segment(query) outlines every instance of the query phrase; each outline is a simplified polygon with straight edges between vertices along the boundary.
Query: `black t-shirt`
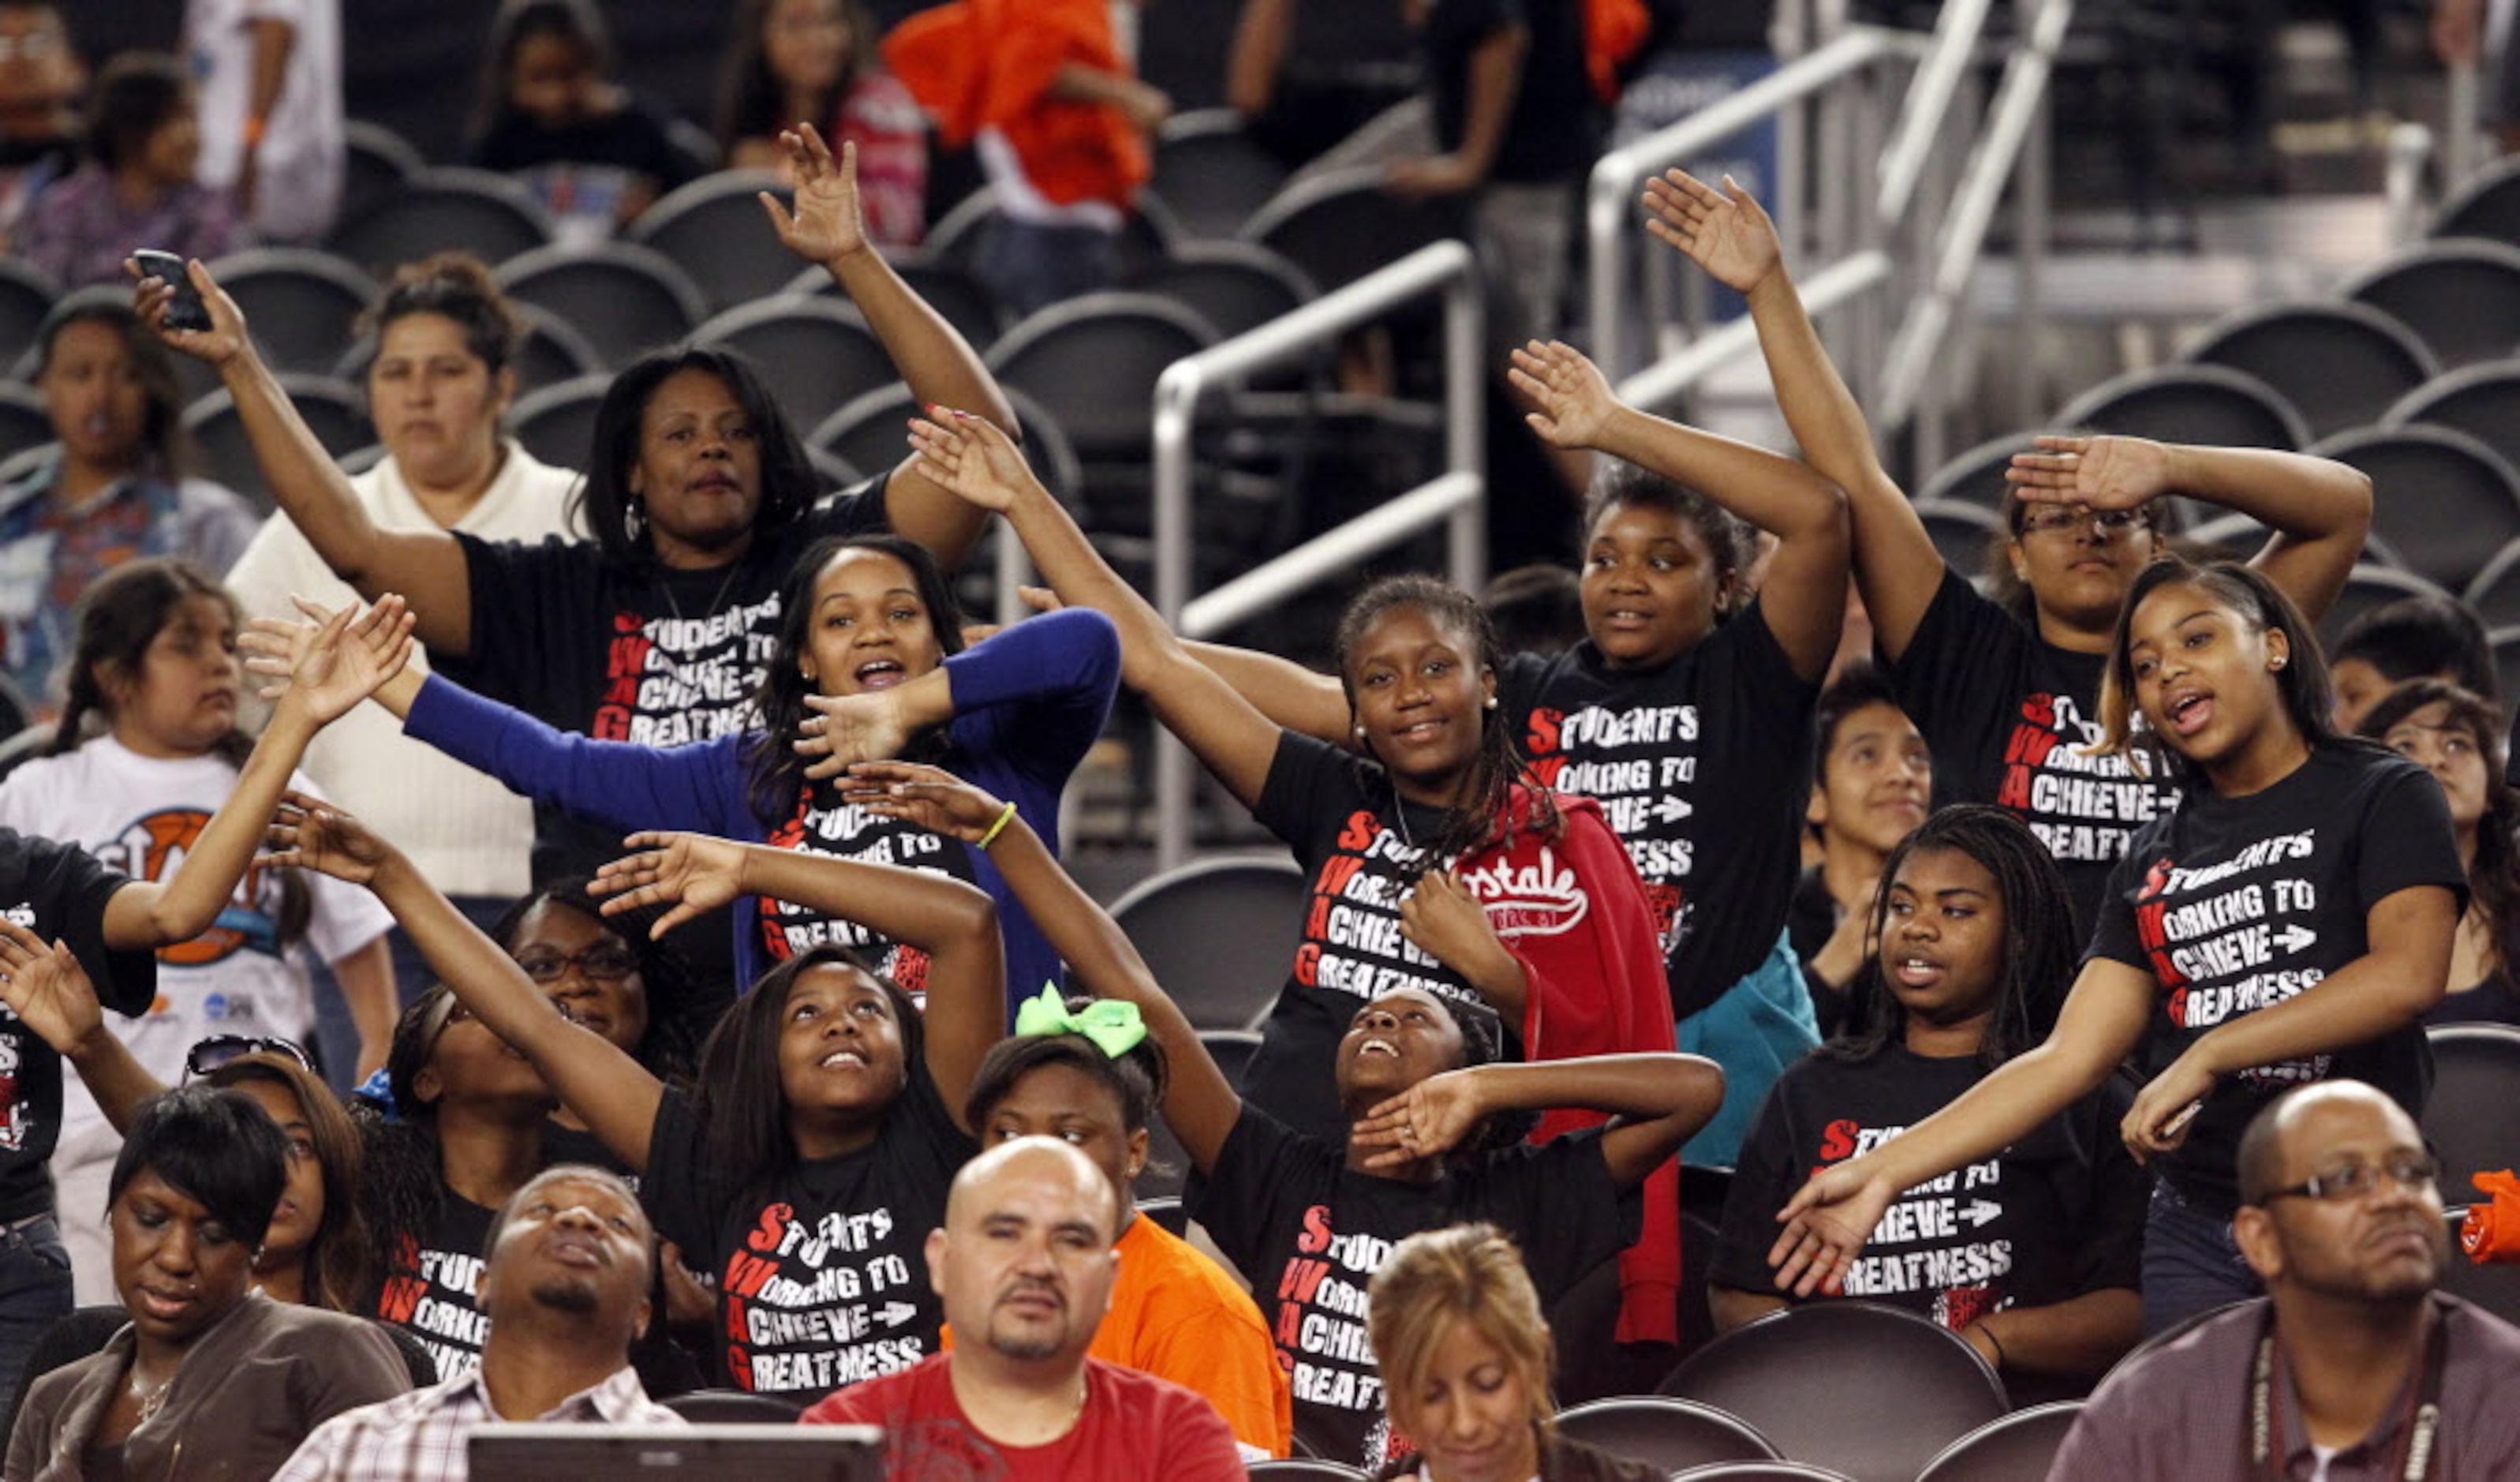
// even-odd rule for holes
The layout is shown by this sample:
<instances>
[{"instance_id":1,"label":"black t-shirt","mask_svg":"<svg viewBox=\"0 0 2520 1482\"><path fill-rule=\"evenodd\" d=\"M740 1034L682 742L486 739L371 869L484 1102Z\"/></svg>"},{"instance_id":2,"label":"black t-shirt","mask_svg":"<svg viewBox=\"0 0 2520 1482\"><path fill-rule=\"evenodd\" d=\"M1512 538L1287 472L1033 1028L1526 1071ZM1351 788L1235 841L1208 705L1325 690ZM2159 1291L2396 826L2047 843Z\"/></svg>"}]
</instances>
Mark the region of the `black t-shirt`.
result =
<instances>
[{"instance_id":1,"label":"black t-shirt","mask_svg":"<svg viewBox=\"0 0 2520 1482\"><path fill-rule=\"evenodd\" d=\"M643 1198L660 1235L681 1245L686 1262L714 1279L719 1290L721 1362L734 1387L806 1402L876 1375L908 1368L939 1350L942 1303L930 1286L922 1250L928 1234L943 1224L949 1183L976 1148L945 1109L923 1067L917 1067L870 1146L842 1157L795 1163L778 1175L732 1183L709 1166L705 1132L685 1096L668 1090L659 1106Z\"/></svg>"},{"instance_id":2,"label":"black t-shirt","mask_svg":"<svg viewBox=\"0 0 2520 1482\"><path fill-rule=\"evenodd\" d=\"M1408 1449L1384 1419L1381 1387L1366 1328L1368 1283L1397 1241L1419 1232L1474 1221L1491 1221L1516 1240L1544 1306L1553 1302L1579 1279L1636 1240L1642 1199L1614 1188L1596 1128L1484 1154L1429 1186L1403 1183L1345 1169L1344 1145L1303 1136L1246 1102L1204 1184L1193 1190L1191 1212L1251 1284L1292 1383L1296 1430L1326 1457L1373 1469Z\"/></svg>"},{"instance_id":3,"label":"black t-shirt","mask_svg":"<svg viewBox=\"0 0 2520 1482\"><path fill-rule=\"evenodd\" d=\"M910 821L874 814L858 803L841 801L834 786L818 782L801 790L793 814L767 834L769 846L869 863L911 868L977 886L971 847ZM768 962L785 962L826 943L851 948L877 971L908 990L923 1007L928 953L883 937L861 923L810 906L759 896L754 925ZM968 767L955 767L958 774L968 776Z\"/></svg>"},{"instance_id":4,"label":"black t-shirt","mask_svg":"<svg viewBox=\"0 0 2520 1482\"><path fill-rule=\"evenodd\" d=\"M782 585L804 547L822 537L883 527L883 480L875 478L819 506L794 529L776 541L757 540L734 566L691 571L615 562L594 543L552 537L538 543L487 542L459 532L471 584L471 652L437 665L452 681L563 730L663 749L750 729L760 670L776 645ZM550 804L536 804L535 878L589 872L620 854L618 830L571 820ZM714 930L722 958L726 933L722 918ZM676 940L697 944L698 934L685 931Z\"/></svg>"},{"instance_id":5,"label":"black t-shirt","mask_svg":"<svg viewBox=\"0 0 2520 1482\"><path fill-rule=\"evenodd\" d=\"M1505 182L1570 181L1581 176L1599 152L1598 106L1591 87L1586 57L1581 0L1435 0L1426 22L1423 42L1436 139L1444 151L1459 149L1465 130L1472 55L1497 31L1519 23L1529 31L1517 84L1491 176Z\"/></svg>"},{"instance_id":6,"label":"black t-shirt","mask_svg":"<svg viewBox=\"0 0 2520 1482\"><path fill-rule=\"evenodd\" d=\"M2052 1304L2106 1287L2137 1287L2149 1178L2126 1151L2119 1130L2133 1093L2115 1077L1998 1154L1909 1190L1894 1202L1847 1275L1843 1296L1899 1306L1958 1331L1993 1311ZM1777 1213L1814 1173L1880 1145L1948 1104L1989 1073L1972 1056L1924 1058L1894 1043L1860 1062L1817 1053L1787 1069L1772 1087L1740 1150L1709 1274L1712 1283L1763 1295L1777 1292L1767 1255L1778 1235Z\"/></svg>"},{"instance_id":7,"label":"black t-shirt","mask_svg":"<svg viewBox=\"0 0 2520 1482\"><path fill-rule=\"evenodd\" d=\"M1937 806L1969 801L2004 807L2030 827L2059 865L2075 907L2078 938L2087 937L2114 868L2137 829L2177 804L2176 787L2139 777L2125 756L2085 754L2103 735L2097 706L2106 656L2072 652L2046 642L1954 571L1949 571L1906 651L1890 669L1902 704L1932 747Z\"/></svg>"},{"instance_id":8,"label":"black t-shirt","mask_svg":"<svg viewBox=\"0 0 2520 1482\"><path fill-rule=\"evenodd\" d=\"M1589 640L1552 658L1515 654L1500 677L1501 704L1526 725L1521 746L1551 787L1598 799L1642 877L1660 927L1675 1014L1683 1019L1711 1004L1771 954L1784 925L1799 868L1799 838L1812 773L1812 719L1820 686L1797 675L1755 603L1669 665L1654 670L1609 670Z\"/></svg>"},{"instance_id":9,"label":"black t-shirt","mask_svg":"<svg viewBox=\"0 0 2520 1482\"><path fill-rule=\"evenodd\" d=\"M513 173L556 165L608 166L647 177L661 194L703 173L701 165L675 144L664 122L642 107L635 105L557 129L516 110L503 110L475 148L472 163L483 169Z\"/></svg>"},{"instance_id":10,"label":"black t-shirt","mask_svg":"<svg viewBox=\"0 0 2520 1482\"><path fill-rule=\"evenodd\" d=\"M473 1203L440 1184L436 1222L428 1230L386 1233L382 1240L382 1278L372 1317L416 1335L434 1361L441 1381L476 1370L490 1323L476 1305L486 1242L496 1211Z\"/></svg>"},{"instance_id":11,"label":"black t-shirt","mask_svg":"<svg viewBox=\"0 0 2520 1482\"><path fill-rule=\"evenodd\" d=\"M1862 991L1870 966L1867 963L1842 988L1823 982L1813 964L1836 929L1840 920L1837 904L1827 887L1822 867L1814 866L1800 876L1789 903L1787 923L1788 941L1798 958L1822 1041L1825 1042L1849 1027L1850 1010L1854 995Z\"/></svg>"},{"instance_id":12,"label":"black t-shirt","mask_svg":"<svg viewBox=\"0 0 2520 1482\"><path fill-rule=\"evenodd\" d=\"M1362 765L1345 751L1290 731L1282 735L1255 812L1256 819L1287 843L1313 884L1295 959L1241 1082L1244 1099L1281 1121L1314 1137L1343 1143L1348 1124L1338 1104L1334 1074L1336 1048L1355 1013L1374 998L1409 987L1421 989L1452 1005L1495 1016L1484 998L1460 975L1401 936L1398 908L1407 891L1403 874L1419 853L1409 839L1432 837L1444 825L1441 811L1395 803L1388 787L1361 781ZM1393 826L1395 816L1406 819L1406 831Z\"/></svg>"},{"instance_id":13,"label":"black t-shirt","mask_svg":"<svg viewBox=\"0 0 2520 1482\"><path fill-rule=\"evenodd\" d=\"M2142 1052L2146 1072L2157 1074L2213 1027L2304 992L2367 954L2366 913L2399 890L2435 884L2466 897L2442 787L2423 769L2397 755L2351 743L2320 746L2292 774L2252 795L2228 798L2201 789L2138 833L2112 880L2089 955L2149 971L2162 992ZM2182 1147L2158 1160L2163 1177L2208 1210L2225 1213L2236 1206L2235 1156L2240 1134L2259 1107L2290 1086L2335 1077L2367 1081L2419 1118L2429 1087L2430 1061L2420 1024L2411 1023L2352 1049L2247 1069L2219 1081Z\"/></svg>"},{"instance_id":14,"label":"black t-shirt","mask_svg":"<svg viewBox=\"0 0 2520 1482\"><path fill-rule=\"evenodd\" d=\"M153 953L110 951L105 944L104 920L109 899L131 881L76 847L0 828L0 913L44 940L64 939L89 976L104 1007L133 1016L145 1011L157 996L156 960ZM54 1201L47 1167L60 1132L63 1066L58 1054L0 1004L0 1221L17 1221L51 1209Z\"/></svg>"}]
</instances>

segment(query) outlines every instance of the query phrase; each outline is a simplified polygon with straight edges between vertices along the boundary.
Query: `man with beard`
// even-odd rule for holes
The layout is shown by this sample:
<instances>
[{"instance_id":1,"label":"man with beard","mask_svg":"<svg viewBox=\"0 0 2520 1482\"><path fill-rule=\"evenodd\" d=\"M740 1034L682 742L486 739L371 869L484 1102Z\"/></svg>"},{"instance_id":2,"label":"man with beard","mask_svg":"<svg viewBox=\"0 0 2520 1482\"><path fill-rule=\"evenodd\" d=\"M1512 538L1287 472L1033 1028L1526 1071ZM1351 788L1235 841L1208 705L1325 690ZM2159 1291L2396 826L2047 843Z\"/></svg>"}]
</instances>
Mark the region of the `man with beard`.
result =
<instances>
[{"instance_id":1,"label":"man with beard","mask_svg":"<svg viewBox=\"0 0 2520 1482\"><path fill-rule=\"evenodd\" d=\"M2233 1235L2270 1295L2221 1312L2108 1378L2081 1415L2055 1460L2049 1478L2173 1479L2246 1478L2479 1478L2520 1475L2520 1406L2514 1406L2513 1376L2520 1373L2520 1329L2434 1289L2449 1252L2437 1166L2412 1120L2387 1097L2361 1083L2331 1080L2300 1088L2267 1106L2245 1131L2236 1155L2241 1198Z\"/></svg>"},{"instance_id":2,"label":"man with beard","mask_svg":"<svg viewBox=\"0 0 2520 1482\"><path fill-rule=\"evenodd\" d=\"M830 1396L805 1413L805 1423L873 1423L886 1431L888 1477L895 1482L978 1478L1024 1482L1092 1477L1101 1482L1238 1482L1245 1472L1228 1426L1205 1400L1179 1385L1085 1357L1108 1304L1117 1270L1118 1196L1107 1177L1077 1148L1044 1136L1002 1142L966 1164L950 1190L945 1227L930 1233L925 1249L929 1278L958 1340L951 1351Z\"/></svg>"},{"instance_id":3,"label":"man with beard","mask_svg":"<svg viewBox=\"0 0 2520 1482\"><path fill-rule=\"evenodd\" d=\"M634 1425L682 1425L681 1417L648 1398L629 1363L629 1344L647 1324L656 1257L654 1233L634 1192L619 1176L588 1166L560 1164L531 1179L501 1207L489 1230L477 1303L490 1324L477 1372L338 1415L316 1430L278 1476L288 1482L395 1482L413 1478L466 1482L468 1433L477 1424L502 1420Z\"/></svg>"}]
</instances>

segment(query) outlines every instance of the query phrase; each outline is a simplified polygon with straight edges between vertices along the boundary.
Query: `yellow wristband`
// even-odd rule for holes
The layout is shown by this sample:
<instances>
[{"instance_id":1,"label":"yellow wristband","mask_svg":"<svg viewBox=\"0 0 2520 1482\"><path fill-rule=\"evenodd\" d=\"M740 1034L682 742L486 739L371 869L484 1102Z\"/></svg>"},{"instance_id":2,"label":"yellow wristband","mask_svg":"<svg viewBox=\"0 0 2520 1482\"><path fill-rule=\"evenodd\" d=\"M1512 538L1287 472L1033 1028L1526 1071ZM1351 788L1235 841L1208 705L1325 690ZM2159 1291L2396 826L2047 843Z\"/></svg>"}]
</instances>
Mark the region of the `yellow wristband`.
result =
<instances>
[{"instance_id":1,"label":"yellow wristband","mask_svg":"<svg viewBox=\"0 0 2520 1482\"><path fill-rule=\"evenodd\" d=\"M978 840L978 846L984 850L988 849L1017 815L1017 805L1010 801L1004 804L996 819Z\"/></svg>"}]
</instances>

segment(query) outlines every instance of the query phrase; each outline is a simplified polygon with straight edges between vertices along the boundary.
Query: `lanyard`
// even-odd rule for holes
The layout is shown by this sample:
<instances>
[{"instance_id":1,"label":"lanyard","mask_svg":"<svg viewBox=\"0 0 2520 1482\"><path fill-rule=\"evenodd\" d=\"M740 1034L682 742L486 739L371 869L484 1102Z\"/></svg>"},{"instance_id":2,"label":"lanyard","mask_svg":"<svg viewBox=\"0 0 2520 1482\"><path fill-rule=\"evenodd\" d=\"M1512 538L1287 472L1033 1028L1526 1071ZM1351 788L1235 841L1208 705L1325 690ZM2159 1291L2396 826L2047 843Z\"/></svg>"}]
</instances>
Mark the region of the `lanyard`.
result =
<instances>
[{"instance_id":1,"label":"lanyard","mask_svg":"<svg viewBox=\"0 0 2520 1482\"><path fill-rule=\"evenodd\" d=\"M2247 1473L2252 1479L2280 1482L2280 1460L2273 1455L2274 1443L2282 1431L2279 1413L2282 1393L2288 1386L2280 1381L2281 1350L2275 1339L2273 1307L2270 1301L2262 1321L2251 1372L2246 1422L2248 1441ZM2419 1384L2411 1395L2401 1463L2393 1474L2405 1482L2424 1482L2431 1474L2441 1415L2440 1399L2447 1356L2447 1308L2435 1301Z\"/></svg>"}]
</instances>

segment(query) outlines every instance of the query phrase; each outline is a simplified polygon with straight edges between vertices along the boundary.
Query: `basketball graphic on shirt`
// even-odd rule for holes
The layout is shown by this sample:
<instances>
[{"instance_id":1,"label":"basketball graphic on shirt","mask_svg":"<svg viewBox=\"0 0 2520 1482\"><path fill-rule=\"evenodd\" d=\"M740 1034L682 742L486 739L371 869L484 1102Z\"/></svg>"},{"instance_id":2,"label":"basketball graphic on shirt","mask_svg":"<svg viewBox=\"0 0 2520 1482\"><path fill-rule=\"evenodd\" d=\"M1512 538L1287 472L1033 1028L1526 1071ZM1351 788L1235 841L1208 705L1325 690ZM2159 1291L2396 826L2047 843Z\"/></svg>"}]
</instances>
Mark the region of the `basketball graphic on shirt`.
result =
<instances>
[{"instance_id":1,"label":"basketball graphic on shirt","mask_svg":"<svg viewBox=\"0 0 2520 1482\"><path fill-rule=\"evenodd\" d=\"M248 871L235 895L208 929L192 939L159 950L159 963L170 966L197 967L217 964L248 950L275 956L280 952L275 913L260 900L267 872L257 865ZM160 883L170 879L211 818L205 810L179 807L156 810L128 824L114 839L93 851L100 861L139 880Z\"/></svg>"}]
</instances>

